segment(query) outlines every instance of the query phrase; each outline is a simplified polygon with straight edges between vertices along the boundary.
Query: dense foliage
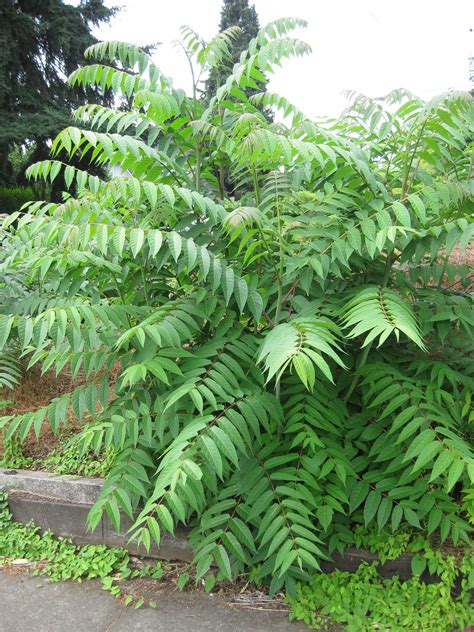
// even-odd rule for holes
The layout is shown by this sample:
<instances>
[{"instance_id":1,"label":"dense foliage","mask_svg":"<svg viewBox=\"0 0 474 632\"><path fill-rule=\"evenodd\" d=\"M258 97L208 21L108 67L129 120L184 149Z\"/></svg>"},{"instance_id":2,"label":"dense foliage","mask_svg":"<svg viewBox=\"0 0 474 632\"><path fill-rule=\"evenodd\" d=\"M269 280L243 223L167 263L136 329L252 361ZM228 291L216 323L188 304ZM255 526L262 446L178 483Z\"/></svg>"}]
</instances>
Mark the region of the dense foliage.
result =
<instances>
[{"instance_id":1,"label":"dense foliage","mask_svg":"<svg viewBox=\"0 0 474 632\"><path fill-rule=\"evenodd\" d=\"M17 346L32 364L85 372L88 382L34 413L2 420L8 437L39 433L45 420L57 431L71 409L78 418L90 418L81 438L83 449L113 448L119 454L89 521L94 528L105 510L116 526L122 511L137 518L132 533L147 547L180 522L191 525L198 579L216 562L221 576L229 578L252 566L255 579L294 591L295 580L309 578L323 559L353 542L355 523L395 532L406 525L447 541L468 540L474 472L469 355L472 351L472 300L462 288L468 271L447 261L455 245L465 248L472 233L472 146L472 97L453 92L426 103L405 92L392 93L384 103L359 97L340 120L314 123L279 95L268 93L247 98L245 92L286 58L306 53L309 47L289 34L302 21L283 18L261 29L208 106L176 89L143 52L118 42L96 44L86 54L98 61L71 74L70 83L124 93L133 105L128 113L89 103L76 110L78 125L61 131L52 147L54 159L34 164L29 175L52 182L62 172L68 186L77 185L77 195L57 204L37 202L4 221L2 235L0 345L10 351ZM186 29L184 47L204 72L219 63L236 31L220 34L207 45ZM119 165L124 176L104 181L66 163L78 153L97 165ZM268 122L256 106L262 103L284 113L286 124ZM225 162L234 186L232 198L223 189L218 168Z\"/></svg>"},{"instance_id":2,"label":"dense foliage","mask_svg":"<svg viewBox=\"0 0 474 632\"><path fill-rule=\"evenodd\" d=\"M358 537L371 551L380 553L381 559L393 559L403 552L416 552L412 562L414 576L407 581L399 581L398 577L383 580L377 573L377 564L362 564L355 573L336 571L330 574L318 574L308 584L298 587L296 597L288 600L291 607L290 618L302 620L312 629L333 629L334 624L345 624L348 631L372 630L382 622L392 630L426 630L444 632L457 628L462 630L472 619L472 602L470 605L469 574L474 572L474 562L468 551L456 559L453 555L443 556L439 551L431 549L422 538L411 539L406 532L386 537L358 528ZM157 562L153 564L130 557L126 550L98 545L77 546L69 539L54 536L51 532L40 533L34 524L23 525L12 520L5 494L0 493L0 564L7 566L21 560L28 561L36 574L46 575L49 581L81 580L95 578L100 579L103 589L120 598L125 605L156 607L156 602L145 599L133 585L125 586L122 580L147 577L164 582L172 581L180 591L189 585L191 577L182 564L179 568ZM435 574L442 580L431 584L424 583L419 577L425 566L431 574ZM206 576L203 588L207 593L216 589L216 578L212 572ZM226 587L224 583L217 585L218 591Z\"/></svg>"},{"instance_id":3,"label":"dense foliage","mask_svg":"<svg viewBox=\"0 0 474 632\"><path fill-rule=\"evenodd\" d=\"M79 104L81 98L67 86L67 76L81 64L84 49L97 41L92 34L92 27L110 20L116 11L105 6L103 0L82 0L74 6L61 0L3 0L0 7L0 40L2 51L0 66L0 115L2 122L0 130L0 183L13 185L21 172L12 165L12 148L28 142L35 144L33 161L48 157L49 150L48 143L63 127L71 123L71 110ZM0 212L6 212L2 206Z\"/></svg>"},{"instance_id":4,"label":"dense foliage","mask_svg":"<svg viewBox=\"0 0 474 632\"><path fill-rule=\"evenodd\" d=\"M34 196L32 188L28 186L29 187L0 187L0 208L3 213L8 214L16 211L26 203L30 201Z\"/></svg>"}]
</instances>

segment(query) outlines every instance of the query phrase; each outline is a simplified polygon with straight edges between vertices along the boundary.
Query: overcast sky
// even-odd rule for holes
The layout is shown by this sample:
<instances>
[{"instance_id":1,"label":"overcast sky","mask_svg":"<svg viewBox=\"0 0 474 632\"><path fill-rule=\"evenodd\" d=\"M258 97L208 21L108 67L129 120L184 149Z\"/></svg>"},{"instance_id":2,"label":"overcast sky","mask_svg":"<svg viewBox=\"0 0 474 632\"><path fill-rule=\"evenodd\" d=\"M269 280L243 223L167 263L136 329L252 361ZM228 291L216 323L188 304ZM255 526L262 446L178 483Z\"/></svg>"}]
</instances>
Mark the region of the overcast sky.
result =
<instances>
[{"instance_id":1,"label":"overcast sky","mask_svg":"<svg viewBox=\"0 0 474 632\"><path fill-rule=\"evenodd\" d=\"M286 96L310 116L337 115L346 102L341 94L346 90L355 90L373 96L382 96L394 88L405 87L426 99L449 88L469 89L468 60L474 52L474 2L470 0L329 0L254 0L261 25L280 17L289 15L306 19L309 27L298 31L298 36L311 45L313 53L303 60L299 58L286 61L271 79L270 89ZM179 35L179 27L185 23L209 40L218 30L222 0L106 0L108 6L120 4L124 7L109 25L95 32L100 39L114 39L140 44L162 41L154 56L157 63L166 74L173 77L175 86L189 88L189 71L185 59L171 44Z\"/></svg>"}]
</instances>

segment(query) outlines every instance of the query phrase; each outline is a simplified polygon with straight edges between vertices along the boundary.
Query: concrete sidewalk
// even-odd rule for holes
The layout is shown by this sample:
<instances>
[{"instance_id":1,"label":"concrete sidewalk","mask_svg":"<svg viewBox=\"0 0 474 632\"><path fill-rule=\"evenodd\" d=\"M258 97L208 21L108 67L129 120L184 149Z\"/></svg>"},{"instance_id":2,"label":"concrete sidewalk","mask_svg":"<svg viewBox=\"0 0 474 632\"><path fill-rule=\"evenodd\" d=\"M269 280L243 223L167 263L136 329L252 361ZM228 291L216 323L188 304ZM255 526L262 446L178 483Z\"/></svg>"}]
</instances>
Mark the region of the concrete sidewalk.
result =
<instances>
[{"instance_id":1,"label":"concrete sidewalk","mask_svg":"<svg viewBox=\"0 0 474 632\"><path fill-rule=\"evenodd\" d=\"M72 583L47 583L44 577L34 577L24 574L14 575L0 571L0 632L162 632L308 632L303 623L289 623L286 612L251 610L229 605L222 597L195 592L177 592L161 595L156 599L157 609L144 608L136 610L122 606L109 594L101 590L96 582Z\"/></svg>"}]
</instances>

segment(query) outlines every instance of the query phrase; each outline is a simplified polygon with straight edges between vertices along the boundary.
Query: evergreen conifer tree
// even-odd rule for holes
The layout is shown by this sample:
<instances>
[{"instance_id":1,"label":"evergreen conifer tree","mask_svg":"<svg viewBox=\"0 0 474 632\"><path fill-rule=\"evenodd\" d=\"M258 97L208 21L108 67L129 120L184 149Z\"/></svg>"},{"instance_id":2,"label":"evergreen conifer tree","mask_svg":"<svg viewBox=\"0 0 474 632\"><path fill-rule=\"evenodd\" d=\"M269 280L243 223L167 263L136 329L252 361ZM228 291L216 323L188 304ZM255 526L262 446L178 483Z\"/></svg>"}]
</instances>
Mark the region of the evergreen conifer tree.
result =
<instances>
[{"instance_id":1,"label":"evergreen conifer tree","mask_svg":"<svg viewBox=\"0 0 474 632\"><path fill-rule=\"evenodd\" d=\"M249 43L257 34L260 27L257 13L254 5L249 6L248 0L224 0L221 12L221 19L218 31L222 32L235 25L241 29L240 34L233 40L231 50L231 56L218 67L211 72L206 83L205 98L208 102L222 82L230 73L234 64L238 61L242 52L247 49ZM248 89L247 93L252 94L257 91ZM262 84L261 89L265 90L266 84Z\"/></svg>"},{"instance_id":2,"label":"evergreen conifer tree","mask_svg":"<svg viewBox=\"0 0 474 632\"><path fill-rule=\"evenodd\" d=\"M47 157L49 153L48 141L70 122L70 111L84 99L67 86L67 76L80 65L84 63L83 51L97 41L92 32L92 27L108 22L118 9L106 7L103 0L81 0L77 7L60 0L0 0L0 110L0 183L13 185L16 175L11 162L11 148L30 142L33 148L30 158L33 162Z\"/></svg>"}]
</instances>

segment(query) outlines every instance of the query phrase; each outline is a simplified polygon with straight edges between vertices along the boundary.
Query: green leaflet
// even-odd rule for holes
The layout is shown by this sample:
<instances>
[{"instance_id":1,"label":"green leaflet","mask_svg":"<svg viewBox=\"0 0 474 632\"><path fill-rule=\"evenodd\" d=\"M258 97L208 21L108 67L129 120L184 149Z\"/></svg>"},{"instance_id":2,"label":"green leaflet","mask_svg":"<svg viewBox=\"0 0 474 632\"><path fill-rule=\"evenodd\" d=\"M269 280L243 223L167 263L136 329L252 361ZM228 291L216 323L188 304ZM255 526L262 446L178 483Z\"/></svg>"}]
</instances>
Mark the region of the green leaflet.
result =
<instances>
[{"instance_id":1,"label":"green leaflet","mask_svg":"<svg viewBox=\"0 0 474 632\"><path fill-rule=\"evenodd\" d=\"M406 228L411 226L411 220L409 212L406 206L399 202L394 202L392 206L393 210L398 221L401 226Z\"/></svg>"}]
</instances>

